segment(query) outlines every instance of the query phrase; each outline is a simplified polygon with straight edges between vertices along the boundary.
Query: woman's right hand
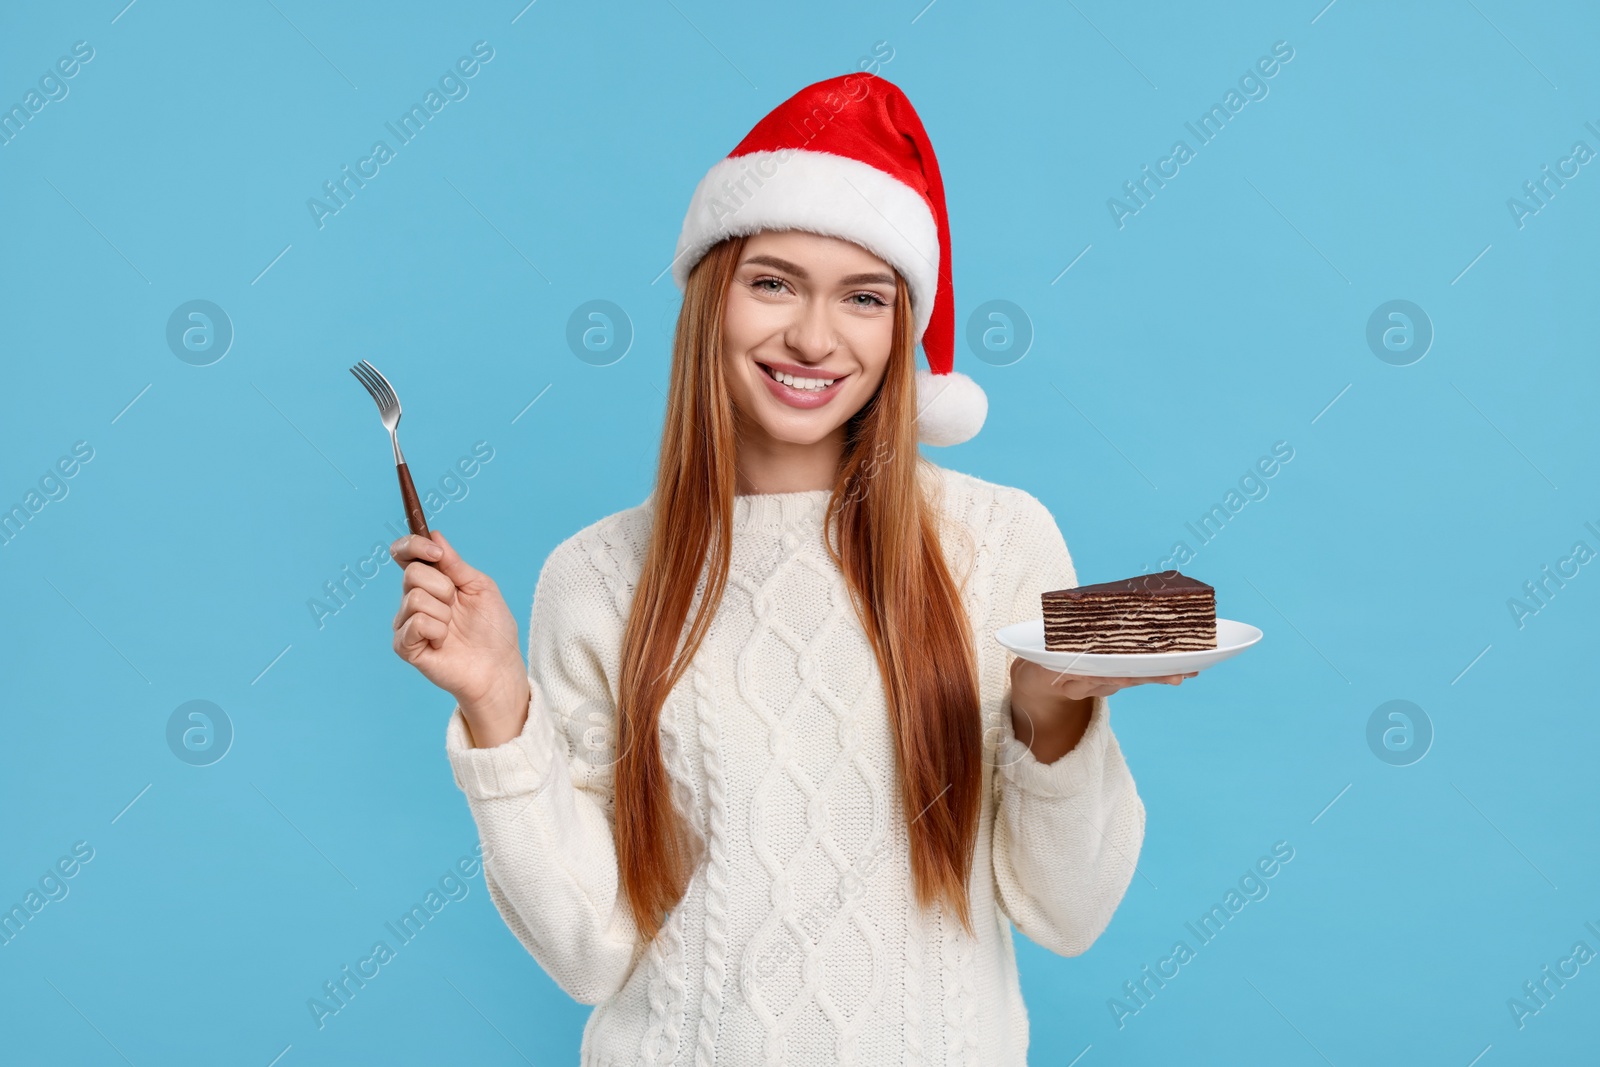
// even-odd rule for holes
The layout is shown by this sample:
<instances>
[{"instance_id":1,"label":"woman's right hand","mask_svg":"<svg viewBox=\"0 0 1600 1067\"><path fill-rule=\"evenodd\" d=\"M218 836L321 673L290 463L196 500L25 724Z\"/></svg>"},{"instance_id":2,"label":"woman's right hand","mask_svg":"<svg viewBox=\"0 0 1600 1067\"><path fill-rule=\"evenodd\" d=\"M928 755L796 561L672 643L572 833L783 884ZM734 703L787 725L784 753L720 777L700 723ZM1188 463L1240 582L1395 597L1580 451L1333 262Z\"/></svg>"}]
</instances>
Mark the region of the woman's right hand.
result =
<instances>
[{"instance_id":1,"label":"woman's right hand","mask_svg":"<svg viewBox=\"0 0 1600 1067\"><path fill-rule=\"evenodd\" d=\"M467 564L438 530L429 539L412 533L391 544L391 556L404 567L401 604L394 621L393 650L437 686L453 695L460 705L476 747L492 747L519 735L525 722L529 699L528 683L515 621L493 579Z\"/></svg>"}]
</instances>

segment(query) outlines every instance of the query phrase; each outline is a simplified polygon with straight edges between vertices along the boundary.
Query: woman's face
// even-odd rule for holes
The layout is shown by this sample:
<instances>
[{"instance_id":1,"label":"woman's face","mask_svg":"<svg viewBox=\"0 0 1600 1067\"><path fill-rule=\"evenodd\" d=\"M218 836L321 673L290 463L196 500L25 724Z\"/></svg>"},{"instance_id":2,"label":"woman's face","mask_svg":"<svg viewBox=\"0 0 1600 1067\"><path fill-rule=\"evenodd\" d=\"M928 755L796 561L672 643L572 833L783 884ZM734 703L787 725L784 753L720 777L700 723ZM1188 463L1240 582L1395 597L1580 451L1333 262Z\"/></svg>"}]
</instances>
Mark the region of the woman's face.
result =
<instances>
[{"instance_id":1,"label":"woman's face","mask_svg":"<svg viewBox=\"0 0 1600 1067\"><path fill-rule=\"evenodd\" d=\"M897 280L891 266L853 242L799 231L766 231L747 238L727 296L723 327L724 372L735 406L742 415L775 441L812 445L838 430L874 396L881 382L890 356ZM781 373L792 385L775 379L772 372Z\"/></svg>"}]
</instances>

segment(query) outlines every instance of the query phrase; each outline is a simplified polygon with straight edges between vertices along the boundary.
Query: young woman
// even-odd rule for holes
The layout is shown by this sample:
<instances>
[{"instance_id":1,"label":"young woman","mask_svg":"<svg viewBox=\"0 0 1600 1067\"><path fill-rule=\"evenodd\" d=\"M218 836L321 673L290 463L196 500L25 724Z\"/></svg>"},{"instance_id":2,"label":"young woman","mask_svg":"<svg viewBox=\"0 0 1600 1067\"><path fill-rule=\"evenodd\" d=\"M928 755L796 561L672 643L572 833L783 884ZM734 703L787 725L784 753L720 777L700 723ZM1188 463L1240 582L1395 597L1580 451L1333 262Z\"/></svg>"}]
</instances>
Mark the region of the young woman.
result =
<instances>
[{"instance_id":1,"label":"young woman","mask_svg":"<svg viewBox=\"0 0 1600 1067\"><path fill-rule=\"evenodd\" d=\"M774 111L699 184L684 227L674 271L683 291L655 489L643 503L600 520L563 541L542 565L523 663L514 620L492 580L466 563L439 531L393 544L405 571L394 649L458 701L447 730L447 755L483 838L487 889L509 927L565 992L596 1007L584 1032L583 1064L1025 1063L1028 1031L1008 923L1060 955L1082 954L1107 925L1134 872L1145 812L1108 721L1107 695L1142 680L1063 676L1009 656L991 637L997 627L1040 614L1040 592L1077 584L1072 561L1054 519L1034 496L929 463L916 446L970 438L987 412L981 389L953 369L948 230L937 163L910 102L890 83L860 75L814 84ZM914 367L920 339L931 369Z\"/></svg>"}]
</instances>

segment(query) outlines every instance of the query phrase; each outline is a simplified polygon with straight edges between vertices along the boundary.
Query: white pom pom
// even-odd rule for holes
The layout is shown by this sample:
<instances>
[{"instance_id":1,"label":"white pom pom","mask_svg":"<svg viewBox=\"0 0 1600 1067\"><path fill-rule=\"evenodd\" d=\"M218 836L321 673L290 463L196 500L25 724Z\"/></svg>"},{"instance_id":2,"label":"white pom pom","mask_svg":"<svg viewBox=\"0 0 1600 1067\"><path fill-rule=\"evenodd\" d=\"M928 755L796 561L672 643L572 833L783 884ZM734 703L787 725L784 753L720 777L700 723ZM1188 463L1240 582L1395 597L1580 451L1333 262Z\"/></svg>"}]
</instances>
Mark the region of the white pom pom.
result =
<instances>
[{"instance_id":1,"label":"white pom pom","mask_svg":"<svg viewBox=\"0 0 1600 1067\"><path fill-rule=\"evenodd\" d=\"M988 406L985 392L972 378L958 371L937 375L926 369L918 369L916 373L918 400L918 438L923 443L935 446L948 446L965 442L977 434L985 420Z\"/></svg>"}]
</instances>

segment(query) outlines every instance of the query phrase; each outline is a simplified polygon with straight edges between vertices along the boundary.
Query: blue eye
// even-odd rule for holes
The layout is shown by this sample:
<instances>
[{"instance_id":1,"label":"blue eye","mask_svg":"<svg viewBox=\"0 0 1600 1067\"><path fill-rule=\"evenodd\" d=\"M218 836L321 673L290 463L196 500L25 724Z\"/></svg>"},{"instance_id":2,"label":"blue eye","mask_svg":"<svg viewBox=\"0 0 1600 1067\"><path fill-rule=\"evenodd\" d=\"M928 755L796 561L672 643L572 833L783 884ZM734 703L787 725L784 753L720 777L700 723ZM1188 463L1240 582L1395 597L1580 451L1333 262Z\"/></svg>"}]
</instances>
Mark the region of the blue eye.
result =
<instances>
[{"instance_id":1,"label":"blue eye","mask_svg":"<svg viewBox=\"0 0 1600 1067\"><path fill-rule=\"evenodd\" d=\"M852 295L851 299L866 298L869 303L858 303L857 306L868 307L874 306L881 307L885 307L889 306L883 299L876 294L871 292L859 292Z\"/></svg>"}]
</instances>

